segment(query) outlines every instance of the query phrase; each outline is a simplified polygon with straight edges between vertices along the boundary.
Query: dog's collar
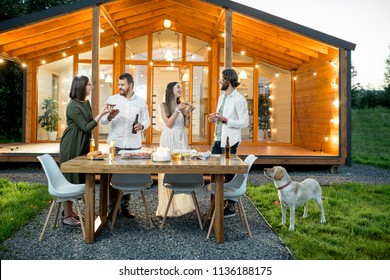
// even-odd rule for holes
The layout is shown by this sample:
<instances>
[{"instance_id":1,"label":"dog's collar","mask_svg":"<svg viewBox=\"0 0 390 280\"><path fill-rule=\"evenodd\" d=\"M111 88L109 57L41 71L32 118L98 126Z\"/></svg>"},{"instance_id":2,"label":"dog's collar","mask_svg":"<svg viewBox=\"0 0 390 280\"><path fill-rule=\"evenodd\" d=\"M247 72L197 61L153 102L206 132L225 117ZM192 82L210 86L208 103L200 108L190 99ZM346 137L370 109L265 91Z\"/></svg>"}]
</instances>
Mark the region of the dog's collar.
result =
<instances>
[{"instance_id":1,"label":"dog's collar","mask_svg":"<svg viewBox=\"0 0 390 280\"><path fill-rule=\"evenodd\" d=\"M291 181L286 184L282 186L277 188L279 190L281 190L287 187L291 184Z\"/></svg>"}]
</instances>

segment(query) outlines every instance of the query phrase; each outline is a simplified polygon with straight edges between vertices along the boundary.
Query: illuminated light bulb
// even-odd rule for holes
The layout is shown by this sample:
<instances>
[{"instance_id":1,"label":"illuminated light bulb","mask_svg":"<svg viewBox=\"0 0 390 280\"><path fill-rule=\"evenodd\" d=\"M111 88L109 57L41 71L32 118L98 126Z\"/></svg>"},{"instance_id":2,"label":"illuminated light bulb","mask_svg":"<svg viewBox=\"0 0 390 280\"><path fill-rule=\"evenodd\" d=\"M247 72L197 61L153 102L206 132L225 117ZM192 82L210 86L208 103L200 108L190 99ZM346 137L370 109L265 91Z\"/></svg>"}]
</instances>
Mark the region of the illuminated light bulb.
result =
<instances>
[{"instance_id":1,"label":"illuminated light bulb","mask_svg":"<svg viewBox=\"0 0 390 280\"><path fill-rule=\"evenodd\" d=\"M134 53L131 54L131 59L134 59Z\"/></svg>"},{"instance_id":2,"label":"illuminated light bulb","mask_svg":"<svg viewBox=\"0 0 390 280\"><path fill-rule=\"evenodd\" d=\"M171 65L172 68L174 66L174 62L172 60Z\"/></svg>"},{"instance_id":3,"label":"illuminated light bulb","mask_svg":"<svg viewBox=\"0 0 390 280\"><path fill-rule=\"evenodd\" d=\"M257 64L256 63L255 68L259 68L259 65Z\"/></svg>"},{"instance_id":4,"label":"illuminated light bulb","mask_svg":"<svg viewBox=\"0 0 390 280\"><path fill-rule=\"evenodd\" d=\"M64 57L68 56L67 55L65 51L62 51L62 56Z\"/></svg>"},{"instance_id":5,"label":"illuminated light bulb","mask_svg":"<svg viewBox=\"0 0 390 280\"><path fill-rule=\"evenodd\" d=\"M328 136L325 136L325 139L323 140L328 141L329 140Z\"/></svg>"},{"instance_id":6,"label":"illuminated light bulb","mask_svg":"<svg viewBox=\"0 0 390 280\"><path fill-rule=\"evenodd\" d=\"M207 46L207 50L210 51L211 49L211 47L209 46Z\"/></svg>"},{"instance_id":7,"label":"illuminated light bulb","mask_svg":"<svg viewBox=\"0 0 390 280\"><path fill-rule=\"evenodd\" d=\"M275 74L275 77L279 77L279 73L277 71Z\"/></svg>"},{"instance_id":8,"label":"illuminated light bulb","mask_svg":"<svg viewBox=\"0 0 390 280\"><path fill-rule=\"evenodd\" d=\"M27 67L26 63L22 63L22 67L25 68Z\"/></svg>"},{"instance_id":9,"label":"illuminated light bulb","mask_svg":"<svg viewBox=\"0 0 390 280\"><path fill-rule=\"evenodd\" d=\"M333 123L334 121L332 117L330 120L330 123Z\"/></svg>"},{"instance_id":10,"label":"illuminated light bulb","mask_svg":"<svg viewBox=\"0 0 390 280\"><path fill-rule=\"evenodd\" d=\"M293 79L296 80L297 80L297 75L294 75Z\"/></svg>"},{"instance_id":11,"label":"illuminated light bulb","mask_svg":"<svg viewBox=\"0 0 390 280\"><path fill-rule=\"evenodd\" d=\"M317 74L315 69L314 68L313 75L314 76L318 75Z\"/></svg>"},{"instance_id":12,"label":"illuminated light bulb","mask_svg":"<svg viewBox=\"0 0 390 280\"><path fill-rule=\"evenodd\" d=\"M0 63L4 63L4 60L1 56L0 59Z\"/></svg>"},{"instance_id":13,"label":"illuminated light bulb","mask_svg":"<svg viewBox=\"0 0 390 280\"><path fill-rule=\"evenodd\" d=\"M153 64L153 60L151 60L149 64L152 66Z\"/></svg>"},{"instance_id":14,"label":"illuminated light bulb","mask_svg":"<svg viewBox=\"0 0 390 280\"><path fill-rule=\"evenodd\" d=\"M118 45L118 43L116 41L114 44L114 47L117 47Z\"/></svg>"},{"instance_id":15,"label":"illuminated light bulb","mask_svg":"<svg viewBox=\"0 0 390 280\"><path fill-rule=\"evenodd\" d=\"M81 46L83 44L83 40L81 39L79 39L78 42Z\"/></svg>"},{"instance_id":16,"label":"illuminated light bulb","mask_svg":"<svg viewBox=\"0 0 390 280\"><path fill-rule=\"evenodd\" d=\"M195 55L193 53L191 56L192 59L195 59Z\"/></svg>"},{"instance_id":17,"label":"illuminated light bulb","mask_svg":"<svg viewBox=\"0 0 390 280\"><path fill-rule=\"evenodd\" d=\"M170 29L172 27L172 23L171 20L167 19L164 19L163 23L163 27L166 29Z\"/></svg>"},{"instance_id":18,"label":"illuminated light bulb","mask_svg":"<svg viewBox=\"0 0 390 280\"><path fill-rule=\"evenodd\" d=\"M245 55L246 51L245 53L245 50L243 50L239 53L241 53L241 55Z\"/></svg>"},{"instance_id":19,"label":"illuminated light bulb","mask_svg":"<svg viewBox=\"0 0 390 280\"><path fill-rule=\"evenodd\" d=\"M41 64L46 64L46 60L44 58L41 62Z\"/></svg>"},{"instance_id":20,"label":"illuminated light bulb","mask_svg":"<svg viewBox=\"0 0 390 280\"><path fill-rule=\"evenodd\" d=\"M269 111L272 111L274 109L271 107L269 107Z\"/></svg>"},{"instance_id":21,"label":"illuminated light bulb","mask_svg":"<svg viewBox=\"0 0 390 280\"><path fill-rule=\"evenodd\" d=\"M339 107L339 100L335 100L337 99L333 100L333 102L332 102L335 107Z\"/></svg>"},{"instance_id":22,"label":"illuminated light bulb","mask_svg":"<svg viewBox=\"0 0 390 280\"><path fill-rule=\"evenodd\" d=\"M224 37L225 37L225 33L221 33L221 36Z\"/></svg>"}]
</instances>

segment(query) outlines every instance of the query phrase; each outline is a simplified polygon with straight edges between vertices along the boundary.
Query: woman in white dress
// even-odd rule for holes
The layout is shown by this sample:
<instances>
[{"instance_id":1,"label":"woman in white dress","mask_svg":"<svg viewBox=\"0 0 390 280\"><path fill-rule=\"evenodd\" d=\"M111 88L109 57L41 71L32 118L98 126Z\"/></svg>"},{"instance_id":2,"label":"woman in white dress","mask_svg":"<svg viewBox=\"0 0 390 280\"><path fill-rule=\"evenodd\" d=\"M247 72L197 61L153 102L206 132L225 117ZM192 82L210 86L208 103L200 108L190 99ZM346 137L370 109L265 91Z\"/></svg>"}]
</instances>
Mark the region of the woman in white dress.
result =
<instances>
[{"instance_id":1,"label":"woman in white dress","mask_svg":"<svg viewBox=\"0 0 390 280\"><path fill-rule=\"evenodd\" d=\"M164 126L160 138L160 146L163 147L173 149L182 149L188 146L187 129L190 124L190 114L195 108L182 100L182 91L180 83L176 82L172 82L167 85L165 92L165 102L161 103L160 108L161 116L164 122ZM183 215L192 211L195 209L191 196L187 194L178 194L173 197L167 216L170 217L175 217ZM171 190L163 186L164 174L158 174L158 205L156 213L156 216L164 216L171 192Z\"/></svg>"}]
</instances>

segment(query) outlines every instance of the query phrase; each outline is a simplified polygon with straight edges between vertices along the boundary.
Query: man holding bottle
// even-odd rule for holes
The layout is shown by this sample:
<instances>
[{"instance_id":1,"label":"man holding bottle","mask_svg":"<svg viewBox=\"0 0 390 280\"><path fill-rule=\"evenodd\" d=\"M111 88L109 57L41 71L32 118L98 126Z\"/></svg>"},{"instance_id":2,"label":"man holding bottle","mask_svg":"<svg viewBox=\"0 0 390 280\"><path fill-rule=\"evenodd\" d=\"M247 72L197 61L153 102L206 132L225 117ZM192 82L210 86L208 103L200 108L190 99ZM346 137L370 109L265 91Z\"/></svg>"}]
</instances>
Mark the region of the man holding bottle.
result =
<instances>
[{"instance_id":1,"label":"man holding bottle","mask_svg":"<svg viewBox=\"0 0 390 280\"><path fill-rule=\"evenodd\" d=\"M227 140L228 139L230 146L230 154L236 154L237 148L242 140L241 135L241 129L248 127L249 123L248 105L246 98L239 93L236 88L240 85L236 71L230 68L222 71L222 77L219 81L223 94L221 94L218 100L216 113L209 114L209 121L216 124L215 126L214 141L211 151L212 154L224 154ZM232 217L236 215L235 202L229 200L227 205L224 210L224 217ZM235 176L232 174L225 174L225 180L229 181Z\"/></svg>"},{"instance_id":2,"label":"man holding bottle","mask_svg":"<svg viewBox=\"0 0 390 280\"><path fill-rule=\"evenodd\" d=\"M150 120L148 108L145 100L135 94L134 89L134 80L131 74L125 73L120 75L118 83L119 94L112 95L107 99L106 104L110 104L114 108L99 121L104 125L111 123L111 127L107 140L111 147L115 143L116 152L123 150L136 150L141 148L142 142L142 138L141 131L146 130L150 125ZM130 195L123 195L121 206L121 214L128 218L134 218L134 216L129 209L130 203ZM118 191L114 189L110 186L109 190L109 207L110 211L108 216L110 219L112 214L118 194Z\"/></svg>"}]
</instances>

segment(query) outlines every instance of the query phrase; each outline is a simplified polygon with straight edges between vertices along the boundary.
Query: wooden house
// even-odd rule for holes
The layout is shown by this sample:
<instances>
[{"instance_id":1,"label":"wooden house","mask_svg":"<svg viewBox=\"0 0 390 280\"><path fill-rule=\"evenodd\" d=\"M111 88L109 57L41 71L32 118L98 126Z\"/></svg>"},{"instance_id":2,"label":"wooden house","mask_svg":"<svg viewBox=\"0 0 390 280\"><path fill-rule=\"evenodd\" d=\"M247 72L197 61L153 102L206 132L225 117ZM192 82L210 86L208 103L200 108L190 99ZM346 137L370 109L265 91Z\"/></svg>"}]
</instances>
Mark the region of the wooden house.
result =
<instances>
[{"instance_id":1,"label":"wooden house","mask_svg":"<svg viewBox=\"0 0 390 280\"><path fill-rule=\"evenodd\" d=\"M18 62L25 68L25 90L24 143L51 143L37 121L43 100L50 97L58 100L61 118L58 124L57 144L66 126L65 113L71 81L76 74L84 74L90 76L94 87L90 100L95 115L108 97L117 92L117 77L124 72L129 72L135 77L135 92L147 100L153 123L144 135L144 145L158 145L162 124L158 109L167 83L175 80L182 83L185 98L196 106L189 132L189 141L191 145L205 149L212 144L214 127L206 121L208 114L215 111L220 90L218 83L221 71L224 67L233 67L239 73L241 84L237 90L247 98L250 116L250 126L243 131L243 141L238 152L243 155L253 153L260 157L256 163L269 164L297 164L342 165L351 163L350 109L351 67L351 51L355 48L354 44L278 17L231 1L221 0L119 0L115 1L85 0L53 8L0 23L0 57ZM100 125L94 131L95 138L105 142L109 127Z\"/></svg>"}]
</instances>

